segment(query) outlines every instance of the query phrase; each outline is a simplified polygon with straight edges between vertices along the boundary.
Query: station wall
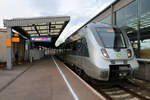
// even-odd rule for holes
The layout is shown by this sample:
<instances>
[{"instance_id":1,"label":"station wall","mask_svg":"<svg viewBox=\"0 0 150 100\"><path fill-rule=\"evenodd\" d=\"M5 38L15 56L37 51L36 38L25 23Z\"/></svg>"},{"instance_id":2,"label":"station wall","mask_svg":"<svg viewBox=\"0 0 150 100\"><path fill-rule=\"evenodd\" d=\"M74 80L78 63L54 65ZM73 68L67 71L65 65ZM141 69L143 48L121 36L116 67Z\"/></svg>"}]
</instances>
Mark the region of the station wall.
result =
<instances>
[{"instance_id":1,"label":"station wall","mask_svg":"<svg viewBox=\"0 0 150 100\"><path fill-rule=\"evenodd\" d=\"M0 29L0 64L2 62L6 62L6 49L5 42L6 34L6 30L4 29Z\"/></svg>"},{"instance_id":2,"label":"station wall","mask_svg":"<svg viewBox=\"0 0 150 100\"><path fill-rule=\"evenodd\" d=\"M13 63L16 59L15 58L15 54L18 53L19 59L19 61L24 61L26 56L25 55L26 51L25 53L25 40L20 37L20 42L16 43L12 43L13 47L12 45L13 49L13 56L12 54ZM6 35L6 30L4 29L0 29L0 63L2 63L6 62L6 58L7 54L6 56L7 52L6 53L7 49L5 45L5 41L6 37L7 33Z\"/></svg>"}]
</instances>

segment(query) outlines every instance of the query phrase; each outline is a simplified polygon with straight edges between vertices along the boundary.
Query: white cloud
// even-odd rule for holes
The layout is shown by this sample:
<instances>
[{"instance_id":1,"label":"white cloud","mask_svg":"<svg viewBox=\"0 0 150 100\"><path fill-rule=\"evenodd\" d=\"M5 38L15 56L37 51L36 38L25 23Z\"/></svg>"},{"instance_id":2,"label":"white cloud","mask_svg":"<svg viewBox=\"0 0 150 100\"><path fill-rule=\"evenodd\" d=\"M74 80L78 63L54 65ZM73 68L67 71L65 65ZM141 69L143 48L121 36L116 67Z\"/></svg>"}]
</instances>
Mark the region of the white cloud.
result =
<instances>
[{"instance_id":1,"label":"white cloud","mask_svg":"<svg viewBox=\"0 0 150 100\"><path fill-rule=\"evenodd\" d=\"M30 0L3 0L2 2L1 0L0 13L0 27L3 27L3 19L8 19L18 17L29 17L40 16L40 12L39 14L38 10L35 10L30 3Z\"/></svg>"},{"instance_id":2,"label":"white cloud","mask_svg":"<svg viewBox=\"0 0 150 100\"><path fill-rule=\"evenodd\" d=\"M86 2L88 1L86 0L73 0L75 1L69 0L60 0L60 4L59 11L57 12L64 14L69 14L71 17L71 21L70 23L66 28L59 38L58 41L64 41L64 39L65 39L79 28L85 23L101 11L105 8L111 3L115 0L96 0Z\"/></svg>"},{"instance_id":3,"label":"white cloud","mask_svg":"<svg viewBox=\"0 0 150 100\"><path fill-rule=\"evenodd\" d=\"M67 37L80 27L90 19L93 17L109 4L115 0L88 0L90 1L84 0L3 0L1 1L0 12L0 27L3 27L3 19L7 19L19 17L28 17L43 16L47 16L64 15L71 16L71 20L69 24L65 29L61 36L60 35L59 40L67 38Z\"/></svg>"}]
</instances>

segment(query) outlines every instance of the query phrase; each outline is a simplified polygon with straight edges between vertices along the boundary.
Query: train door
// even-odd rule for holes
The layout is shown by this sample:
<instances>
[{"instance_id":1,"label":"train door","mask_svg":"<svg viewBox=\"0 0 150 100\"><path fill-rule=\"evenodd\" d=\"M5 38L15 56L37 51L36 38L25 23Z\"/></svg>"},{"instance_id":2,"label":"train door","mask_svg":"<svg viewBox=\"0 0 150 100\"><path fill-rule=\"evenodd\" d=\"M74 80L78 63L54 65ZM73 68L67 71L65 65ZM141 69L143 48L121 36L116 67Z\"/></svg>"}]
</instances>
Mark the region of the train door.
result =
<instances>
[{"instance_id":1,"label":"train door","mask_svg":"<svg viewBox=\"0 0 150 100\"><path fill-rule=\"evenodd\" d=\"M81 57L82 57L81 61L82 67L86 67L87 65L87 57L89 56L88 51L87 43L85 38L82 38L82 42L81 53Z\"/></svg>"},{"instance_id":2,"label":"train door","mask_svg":"<svg viewBox=\"0 0 150 100\"><path fill-rule=\"evenodd\" d=\"M76 61L78 66L80 67L82 64L81 60L82 62L81 54L81 50L82 42L80 38L78 41L77 39L76 46Z\"/></svg>"}]
</instances>

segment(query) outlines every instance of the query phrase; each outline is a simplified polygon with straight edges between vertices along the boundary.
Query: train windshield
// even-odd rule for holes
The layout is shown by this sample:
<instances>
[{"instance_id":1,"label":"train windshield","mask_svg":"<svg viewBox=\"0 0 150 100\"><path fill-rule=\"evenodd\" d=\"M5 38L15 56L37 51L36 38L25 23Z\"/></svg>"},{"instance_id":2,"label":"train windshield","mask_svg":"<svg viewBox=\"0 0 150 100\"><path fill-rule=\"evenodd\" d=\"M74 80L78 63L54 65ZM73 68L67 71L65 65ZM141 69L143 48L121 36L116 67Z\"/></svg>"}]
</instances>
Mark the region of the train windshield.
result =
<instances>
[{"instance_id":1,"label":"train windshield","mask_svg":"<svg viewBox=\"0 0 150 100\"><path fill-rule=\"evenodd\" d=\"M104 27L97 27L96 30L98 34L100 39L101 39L103 43L106 48L126 48L126 45L123 33L122 32L119 28L113 28L109 27L111 28L107 27L108 28Z\"/></svg>"}]
</instances>

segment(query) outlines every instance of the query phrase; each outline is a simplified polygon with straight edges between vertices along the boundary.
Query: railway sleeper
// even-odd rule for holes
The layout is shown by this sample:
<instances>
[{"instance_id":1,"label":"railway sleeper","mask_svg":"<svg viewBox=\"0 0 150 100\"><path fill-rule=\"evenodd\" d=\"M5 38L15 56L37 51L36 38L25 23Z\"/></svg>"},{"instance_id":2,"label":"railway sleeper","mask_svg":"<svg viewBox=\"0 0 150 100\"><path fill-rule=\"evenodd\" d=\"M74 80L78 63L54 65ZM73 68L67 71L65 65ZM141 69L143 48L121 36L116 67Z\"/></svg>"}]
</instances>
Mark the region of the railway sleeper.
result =
<instances>
[{"instance_id":1,"label":"railway sleeper","mask_svg":"<svg viewBox=\"0 0 150 100\"><path fill-rule=\"evenodd\" d=\"M120 87L119 88L124 90L125 91L138 98L142 100L150 100L142 95L138 94L137 93L133 91L128 89L128 88L123 87L119 85L116 87Z\"/></svg>"}]
</instances>

